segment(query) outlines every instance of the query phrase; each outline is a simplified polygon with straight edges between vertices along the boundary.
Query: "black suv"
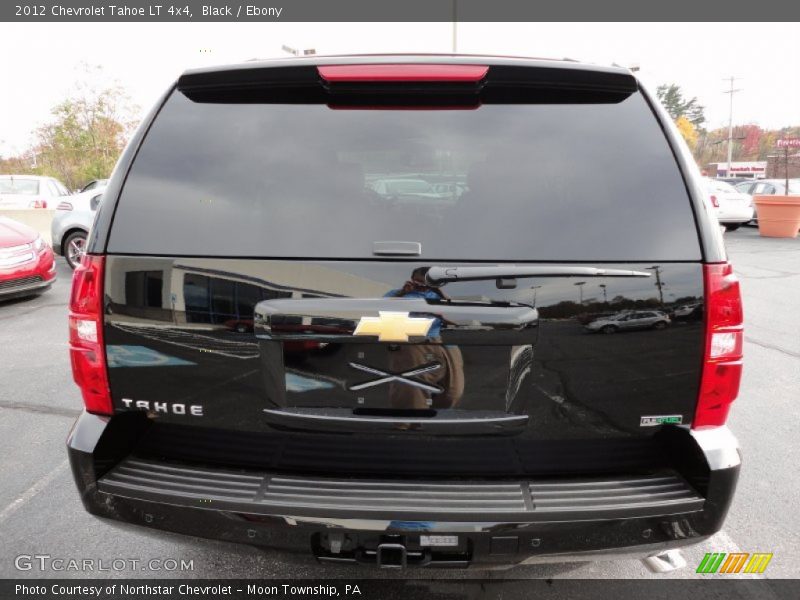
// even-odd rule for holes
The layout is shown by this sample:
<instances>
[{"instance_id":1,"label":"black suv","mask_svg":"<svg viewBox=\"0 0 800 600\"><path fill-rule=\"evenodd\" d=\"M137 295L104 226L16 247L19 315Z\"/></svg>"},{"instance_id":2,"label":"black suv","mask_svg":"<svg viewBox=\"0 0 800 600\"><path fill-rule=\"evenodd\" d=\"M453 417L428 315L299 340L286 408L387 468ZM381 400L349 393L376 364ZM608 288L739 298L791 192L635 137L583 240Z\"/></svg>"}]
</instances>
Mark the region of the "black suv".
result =
<instances>
[{"instance_id":1,"label":"black suv","mask_svg":"<svg viewBox=\"0 0 800 600\"><path fill-rule=\"evenodd\" d=\"M629 71L560 61L461 56L369 56L279 60L188 71L179 78L135 134L110 179L82 264L76 271L70 305L70 359L86 405L67 441L72 468L85 508L93 514L157 529L309 553L321 561L366 563L382 566L443 566L561 560L612 554L645 557L702 540L720 530L734 492L740 463L736 440L724 424L740 383L743 333L739 290L691 158L666 114ZM583 325L601 315L643 310L667 313L686 304L702 306L702 317L615 336L585 336Z\"/></svg>"}]
</instances>

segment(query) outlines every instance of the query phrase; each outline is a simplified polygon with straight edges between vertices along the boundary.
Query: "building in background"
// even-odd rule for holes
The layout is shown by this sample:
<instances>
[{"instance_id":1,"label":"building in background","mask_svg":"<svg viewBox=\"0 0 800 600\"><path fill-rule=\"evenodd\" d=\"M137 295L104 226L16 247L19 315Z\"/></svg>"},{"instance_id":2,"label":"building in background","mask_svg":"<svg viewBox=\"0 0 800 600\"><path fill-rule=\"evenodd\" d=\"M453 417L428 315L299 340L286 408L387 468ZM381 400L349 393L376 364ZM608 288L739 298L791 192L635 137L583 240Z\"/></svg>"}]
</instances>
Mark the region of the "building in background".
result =
<instances>
[{"instance_id":1,"label":"building in background","mask_svg":"<svg viewBox=\"0 0 800 600\"><path fill-rule=\"evenodd\" d=\"M754 179L762 179L766 177L767 167L767 161L741 161L730 163L730 172L728 172L728 162L709 163L707 170L709 176L719 178L730 178L734 177Z\"/></svg>"}]
</instances>

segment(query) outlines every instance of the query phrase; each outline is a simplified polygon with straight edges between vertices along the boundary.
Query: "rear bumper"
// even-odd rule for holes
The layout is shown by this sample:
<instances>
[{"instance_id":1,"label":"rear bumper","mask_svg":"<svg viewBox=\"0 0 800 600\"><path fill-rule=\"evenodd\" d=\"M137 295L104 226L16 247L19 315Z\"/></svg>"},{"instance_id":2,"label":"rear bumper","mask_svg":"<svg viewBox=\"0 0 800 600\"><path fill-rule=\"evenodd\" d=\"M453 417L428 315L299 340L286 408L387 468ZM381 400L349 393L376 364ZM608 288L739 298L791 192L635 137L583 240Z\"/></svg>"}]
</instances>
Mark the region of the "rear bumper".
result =
<instances>
[{"instance_id":1,"label":"rear bumper","mask_svg":"<svg viewBox=\"0 0 800 600\"><path fill-rule=\"evenodd\" d=\"M623 557L643 557L703 540L720 529L732 497L739 471L739 456L735 439L726 428L685 435L706 465L698 487L678 472L570 479L445 481L352 479L294 475L215 468L126 457L114 464L96 460L95 452L110 419L84 413L75 424L67 442L73 473L86 509L96 515L155 529L310 554L325 562L357 562L390 566L459 566Z\"/></svg>"},{"instance_id":2,"label":"rear bumper","mask_svg":"<svg viewBox=\"0 0 800 600\"><path fill-rule=\"evenodd\" d=\"M727 209L718 209L717 216L718 220L721 224L732 223L744 223L748 222L754 218L754 211L753 207L744 206L742 207L735 207Z\"/></svg>"}]
</instances>

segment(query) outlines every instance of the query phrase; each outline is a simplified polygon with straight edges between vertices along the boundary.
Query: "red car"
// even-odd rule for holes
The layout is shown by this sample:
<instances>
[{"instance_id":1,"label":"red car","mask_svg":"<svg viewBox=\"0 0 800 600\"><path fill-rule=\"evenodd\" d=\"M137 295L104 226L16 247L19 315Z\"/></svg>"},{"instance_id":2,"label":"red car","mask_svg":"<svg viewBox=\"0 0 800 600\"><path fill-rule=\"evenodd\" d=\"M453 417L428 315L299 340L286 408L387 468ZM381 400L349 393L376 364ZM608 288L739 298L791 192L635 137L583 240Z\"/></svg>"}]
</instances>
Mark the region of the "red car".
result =
<instances>
[{"instance_id":1,"label":"red car","mask_svg":"<svg viewBox=\"0 0 800 600\"><path fill-rule=\"evenodd\" d=\"M5 217L0 217L0 300L5 300L10 298L40 294L48 289L55 280L56 276L54 255L50 247L35 230L23 224Z\"/></svg>"}]
</instances>

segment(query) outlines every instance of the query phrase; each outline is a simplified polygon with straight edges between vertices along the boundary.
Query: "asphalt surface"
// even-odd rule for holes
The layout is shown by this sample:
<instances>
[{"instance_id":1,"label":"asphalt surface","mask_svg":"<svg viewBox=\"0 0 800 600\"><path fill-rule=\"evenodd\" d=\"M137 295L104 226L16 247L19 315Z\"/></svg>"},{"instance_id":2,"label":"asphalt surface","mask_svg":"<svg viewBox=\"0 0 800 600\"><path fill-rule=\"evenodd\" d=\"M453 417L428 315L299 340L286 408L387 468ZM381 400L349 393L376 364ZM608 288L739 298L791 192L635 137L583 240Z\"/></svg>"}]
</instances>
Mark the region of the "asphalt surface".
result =
<instances>
[{"instance_id":1,"label":"asphalt surface","mask_svg":"<svg viewBox=\"0 0 800 600\"><path fill-rule=\"evenodd\" d=\"M683 551L688 566L663 576L651 573L637 560L549 565L523 565L504 571L466 571L424 570L389 572L360 567L320 566L309 557L290 556L260 549L169 534L160 534L98 519L84 512L73 484L64 449L65 437L82 404L72 380L67 351L66 311L71 272L62 259L58 265L58 280L50 291L37 298L0 303L0 541L0 577L193 577L197 578L264 577L355 578L377 576L428 578L614 578L701 577L693 572L706 552L773 552L773 558L764 576L771 578L797 577L800 560L800 514L795 508L799 493L797 426L800 415L800 240L762 239L754 228L743 228L725 235L731 259L742 282L746 318L745 369L741 392L729 422L742 447L744 465L735 499L723 531L704 543ZM139 566L104 572L81 571L19 570L14 561L19 555L46 555L62 558L140 561ZM192 560L192 571L142 571L141 563L154 559Z\"/></svg>"}]
</instances>

